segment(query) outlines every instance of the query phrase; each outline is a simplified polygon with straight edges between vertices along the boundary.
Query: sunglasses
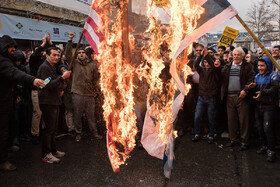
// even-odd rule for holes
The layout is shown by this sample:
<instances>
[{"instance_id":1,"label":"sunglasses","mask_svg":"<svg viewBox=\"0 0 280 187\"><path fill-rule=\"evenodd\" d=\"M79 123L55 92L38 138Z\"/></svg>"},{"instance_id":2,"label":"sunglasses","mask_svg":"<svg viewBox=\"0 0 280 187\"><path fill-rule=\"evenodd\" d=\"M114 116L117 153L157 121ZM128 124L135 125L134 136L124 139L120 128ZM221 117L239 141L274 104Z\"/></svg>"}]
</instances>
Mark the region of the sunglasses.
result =
<instances>
[{"instance_id":1,"label":"sunglasses","mask_svg":"<svg viewBox=\"0 0 280 187\"><path fill-rule=\"evenodd\" d=\"M200 51L204 51L202 50L196 50L197 52Z\"/></svg>"},{"instance_id":2,"label":"sunglasses","mask_svg":"<svg viewBox=\"0 0 280 187\"><path fill-rule=\"evenodd\" d=\"M82 51L78 51L80 52L77 52L77 54L84 54L86 52Z\"/></svg>"}]
</instances>

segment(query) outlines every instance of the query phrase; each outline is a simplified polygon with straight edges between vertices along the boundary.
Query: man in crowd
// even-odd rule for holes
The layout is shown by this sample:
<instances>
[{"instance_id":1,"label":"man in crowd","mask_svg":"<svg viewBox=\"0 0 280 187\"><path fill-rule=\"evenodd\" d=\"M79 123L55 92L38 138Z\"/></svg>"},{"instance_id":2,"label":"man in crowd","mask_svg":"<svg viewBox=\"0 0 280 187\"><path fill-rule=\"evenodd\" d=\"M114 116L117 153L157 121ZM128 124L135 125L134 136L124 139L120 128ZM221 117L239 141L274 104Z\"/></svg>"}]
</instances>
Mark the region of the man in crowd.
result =
<instances>
[{"instance_id":1,"label":"man in crowd","mask_svg":"<svg viewBox=\"0 0 280 187\"><path fill-rule=\"evenodd\" d=\"M5 35L0 38L0 104L1 102L0 109L0 165L0 169L5 170L11 171L16 169L16 167L8 161L8 137L9 121L12 114L14 102L13 94L14 88L17 83L44 87L45 83L41 80L27 74L21 71L14 66L14 57L13 57L17 44L9 35Z\"/></svg>"},{"instance_id":2,"label":"man in crowd","mask_svg":"<svg viewBox=\"0 0 280 187\"><path fill-rule=\"evenodd\" d=\"M55 64L59 61L60 55L57 48L53 47L49 47L46 52L46 59L43 64L39 68L38 73L38 77L45 80L45 79L50 78L50 82L46 86L45 88L39 89L39 99L40 109L42 110L42 114L45 125L43 129L42 144L42 162L50 163L59 162L61 157L65 156L65 153L57 150L55 143L55 134L58 126L59 112L59 106L63 103L61 98L63 94L62 88L65 79L69 78L71 71L65 71L60 77L57 73L57 68L55 68Z\"/></svg>"},{"instance_id":3,"label":"man in crowd","mask_svg":"<svg viewBox=\"0 0 280 187\"><path fill-rule=\"evenodd\" d=\"M246 63L243 59L244 59L245 53L242 48L239 47L234 49L233 54L233 62L226 64L222 70L222 75L221 98L226 99L227 103L228 123L230 142L226 147L231 147L236 145L238 141L238 126L240 123L240 132L241 144L240 151L246 150L248 149L249 127L249 104L246 98L248 90L249 90L248 85L253 82L255 73L254 72L253 67L250 63Z\"/></svg>"},{"instance_id":4,"label":"man in crowd","mask_svg":"<svg viewBox=\"0 0 280 187\"><path fill-rule=\"evenodd\" d=\"M272 55L273 57L280 66L280 46L274 46L272 50ZM280 74L280 72L275 66L274 69L278 74L279 76Z\"/></svg>"},{"instance_id":5,"label":"man in crowd","mask_svg":"<svg viewBox=\"0 0 280 187\"><path fill-rule=\"evenodd\" d=\"M50 39L50 33L47 34L49 35L45 35L42 39L42 43L41 45L37 44L34 48L34 52L31 54L29 64L30 68L30 72L32 76L37 77L37 72L40 66L45 60L45 56L44 54L45 50L44 48L49 45L50 46L54 45L53 44ZM39 138L40 125L41 117L42 113L39 106L38 93L38 91L36 87L32 87L32 90L31 95L33 107L32 124L31 128L32 142L34 145L39 144L39 141L38 136Z\"/></svg>"},{"instance_id":6,"label":"man in crowd","mask_svg":"<svg viewBox=\"0 0 280 187\"><path fill-rule=\"evenodd\" d=\"M218 53L220 57L220 59L223 59L224 53L226 51L226 47L224 46L218 46Z\"/></svg>"},{"instance_id":7,"label":"man in crowd","mask_svg":"<svg viewBox=\"0 0 280 187\"><path fill-rule=\"evenodd\" d=\"M214 60L207 53L207 48L205 47L201 54L197 59L195 63L195 68L198 73L200 77L199 86L199 95L197 103L195 112L195 116L194 127L195 135L192 139L193 143L200 139L201 129L201 124L204 112L206 109L208 118L210 131L209 132L208 143L210 144L214 142L214 137L216 125L216 96L218 95L219 87L218 81L219 81L220 70L219 66L217 67L214 66ZM204 67L198 66L202 58L204 58Z\"/></svg>"},{"instance_id":8,"label":"man in crowd","mask_svg":"<svg viewBox=\"0 0 280 187\"><path fill-rule=\"evenodd\" d=\"M92 132L94 137L98 139L102 139L102 136L99 135L96 124L95 113L95 100L94 98L98 80L98 74L93 72L96 72L97 65L96 60L89 60L86 54L84 49L79 49L77 53L78 53L77 57L74 61L74 63L70 65L69 69L72 69L73 73L72 80L72 88L71 88L74 113L74 119L75 129L77 134L75 140L76 142L80 142L82 137L82 114L85 113L88 123L89 127ZM69 36L69 40L66 47L66 58L71 60L72 56L71 50L68 50L69 47L72 48L72 40L76 33L70 32Z\"/></svg>"},{"instance_id":9,"label":"man in crowd","mask_svg":"<svg viewBox=\"0 0 280 187\"><path fill-rule=\"evenodd\" d=\"M259 154L267 154L267 161L272 162L276 159L275 148L276 141L275 136L275 130L274 115L277 110L278 96L278 86L280 79L277 73L273 71L273 66L271 61L268 57L264 57L261 59L259 59L258 64L259 73L255 76L255 82L250 84L249 87L252 88L255 96L253 97L256 102L255 114L256 124L258 131L262 141L262 147L256 152Z\"/></svg>"}]
</instances>

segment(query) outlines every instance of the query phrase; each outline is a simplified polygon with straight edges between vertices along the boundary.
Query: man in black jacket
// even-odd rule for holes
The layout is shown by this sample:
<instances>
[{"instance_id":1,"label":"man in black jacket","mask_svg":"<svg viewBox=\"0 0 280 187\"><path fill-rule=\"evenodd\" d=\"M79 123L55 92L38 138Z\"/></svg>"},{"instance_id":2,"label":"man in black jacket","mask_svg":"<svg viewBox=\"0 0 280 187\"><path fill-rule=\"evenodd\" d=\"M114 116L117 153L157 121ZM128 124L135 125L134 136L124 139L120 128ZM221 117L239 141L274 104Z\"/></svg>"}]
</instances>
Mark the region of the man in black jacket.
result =
<instances>
[{"instance_id":1,"label":"man in black jacket","mask_svg":"<svg viewBox=\"0 0 280 187\"><path fill-rule=\"evenodd\" d=\"M45 61L44 48L47 46L52 46L53 44L50 39L50 33L47 34L49 35L45 35L42 39L42 43L41 45L37 44L34 48L34 52L31 54L29 64L30 68L30 72L32 76L37 77L37 72L41 64ZM39 144L39 138L38 140L39 134L40 124L42 113L39 106L38 94L38 90L36 87L32 87L31 97L32 99L33 108L32 123L31 127L32 143L35 144Z\"/></svg>"},{"instance_id":2,"label":"man in black jacket","mask_svg":"<svg viewBox=\"0 0 280 187\"><path fill-rule=\"evenodd\" d=\"M227 105L228 121L229 134L230 138L230 142L226 147L231 147L237 145L238 135L238 127L240 124L240 130L241 146L239 150L243 151L248 149L249 127L249 104L246 98L247 94L249 90L248 85L253 82L255 73L252 64L248 63L244 61L245 53L241 47L239 47L234 49L233 54L233 62L227 64L223 67L222 72L221 98L226 100Z\"/></svg>"},{"instance_id":3,"label":"man in black jacket","mask_svg":"<svg viewBox=\"0 0 280 187\"><path fill-rule=\"evenodd\" d=\"M216 123L216 98L218 94L219 88L219 84L218 84L220 73L220 68L214 66L214 62L210 55L207 54L207 48L205 47L202 52L199 53L202 54L198 57L195 63L195 69L198 73L200 78L199 81L199 95L197 103L195 112L194 127L195 135L192 139L193 143L199 140L200 136L200 130L201 132L200 126L202 119L204 111L207 110L210 131L209 132L208 143L210 144L214 142L214 138ZM202 58L204 58L204 68L199 65L201 61Z\"/></svg>"},{"instance_id":4,"label":"man in black jacket","mask_svg":"<svg viewBox=\"0 0 280 187\"><path fill-rule=\"evenodd\" d=\"M50 77L50 82L43 88L39 90L39 100L40 108L42 112L43 119L45 123L45 126L43 130L42 151L42 161L46 163L50 163L59 162L61 157L62 157L66 154L57 150L55 144L55 133L58 126L59 112L59 107L62 103L61 97L63 93L62 92L62 87L65 79L69 78L71 71L65 71L62 76L58 75L56 69L55 64L59 61L60 55L57 48L53 47L49 47L46 52L46 59L43 64L39 68L38 73L38 77L44 80Z\"/></svg>"},{"instance_id":5,"label":"man in black jacket","mask_svg":"<svg viewBox=\"0 0 280 187\"><path fill-rule=\"evenodd\" d=\"M15 48L17 45L15 41L8 35L4 35L4 36L0 38L0 104L1 102L0 109L0 165L0 169L5 170L14 170L17 168L8 161L8 139L9 119L12 113L14 103L13 96L13 92L15 87L17 83L38 86L44 86L45 85L43 81L27 74L21 71L15 67L13 62L14 60L13 54L14 55Z\"/></svg>"}]
</instances>

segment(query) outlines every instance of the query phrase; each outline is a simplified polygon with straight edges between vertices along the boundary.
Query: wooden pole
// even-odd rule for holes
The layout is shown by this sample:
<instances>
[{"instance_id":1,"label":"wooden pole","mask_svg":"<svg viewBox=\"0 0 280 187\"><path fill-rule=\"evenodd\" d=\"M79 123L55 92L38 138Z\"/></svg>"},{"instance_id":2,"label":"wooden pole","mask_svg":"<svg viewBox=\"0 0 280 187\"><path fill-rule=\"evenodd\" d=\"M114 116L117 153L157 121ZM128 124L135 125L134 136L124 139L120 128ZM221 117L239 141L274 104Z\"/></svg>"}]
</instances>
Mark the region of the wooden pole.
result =
<instances>
[{"instance_id":1,"label":"wooden pole","mask_svg":"<svg viewBox=\"0 0 280 187\"><path fill-rule=\"evenodd\" d=\"M280 66L275 60L272 56L265 48L261 42L250 29L238 14L235 16L239 21L252 37L259 46L263 51L270 59L276 68L280 71Z\"/></svg>"},{"instance_id":2,"label":"wooden pole","mask_svg":"<svg viewBox=\"0 0 280 187\"><path fill-rule=\"evenodd\" d=\"M73 66L74 61L78 50L80 46L81 40L83 36L83 33L81 33L80 37L75 50L74 55L73 55L69 66L69 70L71 70Z\"/></svg>"},{"instance_id":3,"label":"wooden pole","mask_svg":"<svg viewBox=\"0 0 280 187\"><path fill-rule=\"evenodd\" d=\"M129 0L127 0L127 3L124 3L123 11L122 22L122 29L123 51L123 58L129 63L131 62L131 58L129 42L129 31L128 14L128 8Z\"/></svg>"}]
</instances>

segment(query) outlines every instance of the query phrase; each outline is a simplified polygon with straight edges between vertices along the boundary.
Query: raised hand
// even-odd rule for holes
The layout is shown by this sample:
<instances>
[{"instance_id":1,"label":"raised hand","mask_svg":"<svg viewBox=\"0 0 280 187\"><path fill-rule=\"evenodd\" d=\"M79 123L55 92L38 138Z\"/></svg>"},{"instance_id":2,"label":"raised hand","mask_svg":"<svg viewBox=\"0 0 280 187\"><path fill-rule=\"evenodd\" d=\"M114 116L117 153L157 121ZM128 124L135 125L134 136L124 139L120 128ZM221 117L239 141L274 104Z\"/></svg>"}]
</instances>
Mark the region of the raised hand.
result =
<instances>
[{"instance_id":1,"label":"raised hand","mask_svg":"<svg viewBox=\"0 0 280 187\"><path fill-rule=\"evenodd\" d=\"M74 32L70 32L69 35L69 40L73 40L74 36L75 38L75 33Z\"/></svg>"}]
</instances>

